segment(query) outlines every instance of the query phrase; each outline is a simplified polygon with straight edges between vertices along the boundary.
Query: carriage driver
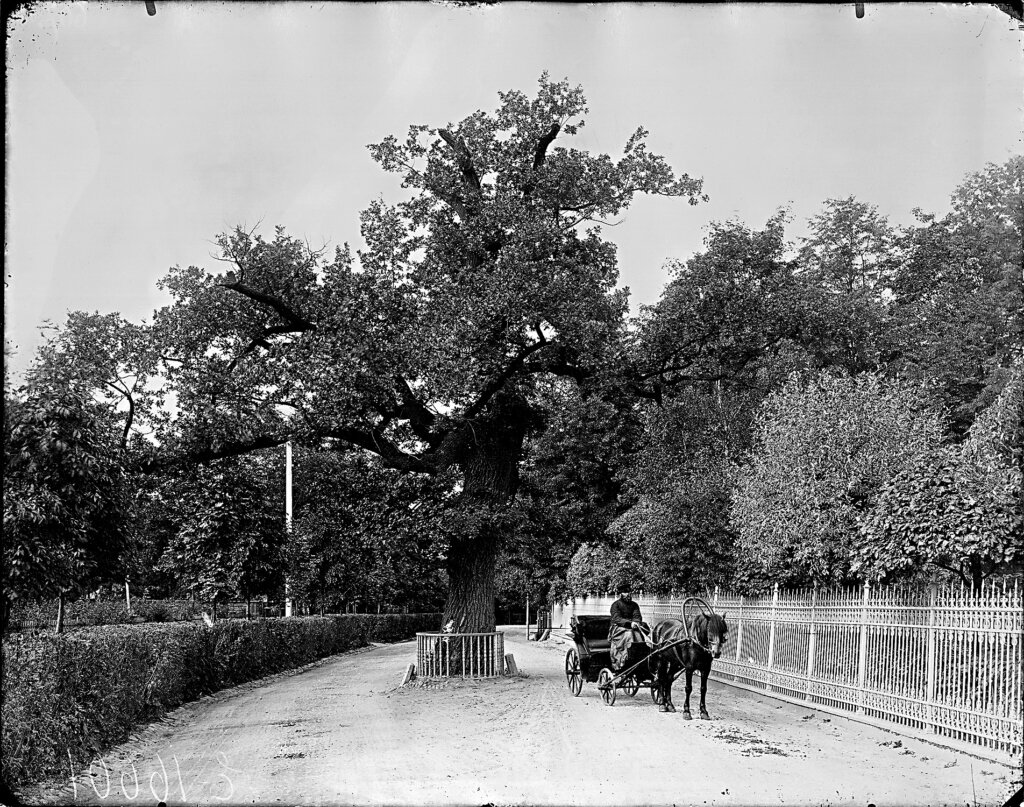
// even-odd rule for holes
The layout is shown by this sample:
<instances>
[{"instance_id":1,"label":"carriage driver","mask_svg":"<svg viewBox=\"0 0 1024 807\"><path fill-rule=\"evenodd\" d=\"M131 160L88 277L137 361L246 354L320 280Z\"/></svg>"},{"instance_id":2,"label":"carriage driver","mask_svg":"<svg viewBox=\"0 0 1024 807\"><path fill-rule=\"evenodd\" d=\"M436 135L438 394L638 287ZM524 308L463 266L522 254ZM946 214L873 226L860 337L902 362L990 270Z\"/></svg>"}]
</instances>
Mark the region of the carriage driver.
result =
<instances>
[{"instance_id":1,"label":"carriage driver","mask_svg":"<svg viewBox=\"0 0 1024 807\"><path fill-rule=\"evenodd\" d=\"M644 637L639 630L646 626L642 621L641 611L638 604L633 601L631 595L631 585L623 584L618 587L619 598L611 606L611 620L609 632L610 651L613 669L622 669L627 663L631 646L636 642L644 642Z\"/></svg>"}]
</instances>

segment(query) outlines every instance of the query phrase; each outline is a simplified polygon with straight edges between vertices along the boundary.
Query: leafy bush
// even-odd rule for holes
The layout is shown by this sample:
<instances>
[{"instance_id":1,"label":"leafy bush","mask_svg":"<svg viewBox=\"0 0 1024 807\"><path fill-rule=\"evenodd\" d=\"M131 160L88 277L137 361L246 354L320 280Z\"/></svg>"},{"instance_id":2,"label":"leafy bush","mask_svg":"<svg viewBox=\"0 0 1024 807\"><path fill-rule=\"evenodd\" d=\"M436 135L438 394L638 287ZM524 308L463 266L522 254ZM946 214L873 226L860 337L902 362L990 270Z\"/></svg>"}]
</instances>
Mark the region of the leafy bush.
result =
<instances>
[{"instance_id":1,"label":"leafy bush","mask_svg":"<svg viewBox=\"0 0 1024 807\"><path fill-rule=\"evenodd\" d=\"M184 623L103 626L66 634L13 634L3 644L2 770L5 781L16 786L68 773L68 754L76 765L85 764L111 745L124 741L136 724L159 718L165 711L214 691L289 669L375 641L393 641L411 637L416 631L435 630L441 618L436 614L348 615L251 621L226 619L212 625Z\"/></svg>"},{"instance_id":2,"label":"leafy bush","mask_svg":"<svg viewBox=\"0 0 1024 807\"><path fill-rule=\"evenodd\" d=\"M65 603L65 626L72 627L79 625L94 625L127 624L137 621L152 622L186 621L198 618L203 612L211 610L209 604L188 600L149 600L132 598L132 612L128 611L123 600L97 600L81 599ZM9 628L13 630L51 627L55 625L57 613L57 599L32 602L18 601L11 606Z\"/></svg>"}]
</instances>

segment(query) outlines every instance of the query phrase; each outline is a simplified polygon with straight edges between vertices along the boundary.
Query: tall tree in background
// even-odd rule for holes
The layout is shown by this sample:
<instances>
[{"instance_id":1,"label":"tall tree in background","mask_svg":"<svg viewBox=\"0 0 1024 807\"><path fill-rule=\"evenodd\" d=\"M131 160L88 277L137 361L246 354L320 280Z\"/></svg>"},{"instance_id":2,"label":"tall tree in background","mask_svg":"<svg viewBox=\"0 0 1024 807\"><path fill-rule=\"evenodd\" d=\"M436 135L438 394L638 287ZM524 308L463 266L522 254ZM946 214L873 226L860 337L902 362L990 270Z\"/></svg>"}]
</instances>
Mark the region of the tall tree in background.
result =
<instances>
[{"instance_id":1,"label":"tall tree in background","mask_svg":"<svg viewBox=\"0 0 1024 807\"><path fill-rule=\"evenodd\" d=\"M68 387L36 373L20 394L5 395L4 422L3 537L5 599L63 597L124 577L122 561L126 542L127 480L106 414L79 386Z\"/></svg>"},{"instance_id":2,"label":"tall tree in background","mask_svg":"<svg viewBox=\"0 0 1024 807\"><path fill-rule=\"evenodd\" d=\"M955 435L963 440L978 413L990 405L1007 381L1014 358L1024 350L1024 157L1016 156L1002 165L989 165L985 170L969 175L952 195L952 210L943 220L919 211L920 226L905 233L904 259L893 279L893 338L901 347L892 367L907 375L936 380Z\"/></svg>"},{"instance_id":3,"label":"tall tree in background","mask_svg":"<svg viewBox=\"0 0 1024 807\"><path fill-rule=\"evenodd\" d=\"M287 555L291 594L313 607L335 611L397 608L434 611L443 603L445 582L442 563L448 540L444 517L446 502L452 496L450 480L424 475L402 474L384 466L371 455L299 450L295 454L294 477L294 520Z\"/></svg>"},{"instance_id":4,"label":"tall tree in background","mask_svg":"<svg viewBox=\"0 0 1024 807\"><path fill-rule=\"evenodd\" d=\"M854 550L855 566L864 575L873 579L913 576L933 567L952 573L977 592L986 578L1001 572L1020 572L1024 566L1024 495L1022 465L1024 458L1024 359L1017 360L1010 379L994 403L977 418L966 442L962 446L948 445L929 452L890 479L880 493L876 506L861 519L861 535Z\"/></svg>"},{"instance_id":5,"label":"tall tree in background","mask_svg":"<svg viewBox=\"0 0 1024 807\"><path fill-rule=\"evenodd\" d=\"M624 554L644 557L642 580L630 581L650 592L698 591L731 581L735 536L729 522L729 503L735 475L734 465L747 447L753 410L750 391L727 385L726 390L691 387L680 391L665 401L664 406L648 408L642 446L623 471L636 504L614 521L609 530Z\"/></svg>"},{"instance_id":6,"label":"tall tree in background","mask_svg":"<svg viewBox=\"0 0 1024 807\"><path fill-rule=\"evenodd\" d=\"M192 596L201 600L223 601L276 595L284 584L283 551L286 537L283 508L283 462L262 452L243 457L224 458L203 466L194 466L166 479L161 491L162 498L173 502L170 529L165 547L156 564L158 569L174 580L177 594Z\"/></svg>"},{"instance_id":7,"label":"tall tree in background","mask_svg":"<svg viewBox=\"0 0 1024 807\"><path fill-rule=\"evenodd\" d=\"M744 385L758 370L764 358L788 349L804 330L807 311L806 286L786 256L787 245L784 232L787 215L781 210L758 231L737 222L712 224L704 251L685 262L672 262L668 267L672 278L656 305L645 307L636 325L631 354L625 357L632 362L633 391L645 398L659 402L670 389L699 385Z\"/></svg>"},{"instance_id":8,"label":"tall tree in background","mask_svg":"<svg viewBox=\"0 0 1024 807\"><path fill-rule=\"evenodd\" d=\"M543 76L534 99L515 91L501 94L497 112L479 112L446 127L412 126L404 141L390 136L369 150L383 169L399 175L412 198L393 206L375 201L361 216L366 249L357 258L340 248L331 261L279 230L271 241L240 230L219 240L228 271L215 277L195 268L173 270L164 283L176 302L159 313L155 326L166 342L164 371L176 395L180 414L161 434L162 449L204 461L297 438L317 444L327 441L376 453L387 466L403 472L434 474L454 471L459 489L446 560L450 587L443 618L461 632L492 629L496 555L509 526L507 508L517 488L524 441L539 419L538 380L556 375L581 380L598 375L621 328L626 294L616 290L615 247L601 238L599 223L622 212L639 192L699 199L700 182L675 173L648 148L642 127L631 136L618 160L557 145L582 127L586 106L581 90Z\"/></svg>"},{"instance_id":9,"label":"tall tree in background","mask_svg":"<svg viewBox=\"0 0 1024 807\"><path fill-rule=\"evenodd\" d=\"M609 525L624 506L622 470L628 456L636 449L643 428L633 395L625 394L618 384L581 388L570 380L557 379L543 395L545 402L545 428L529 440L515 511L520 518L501 558L500 592L506 601L518 602L528 591L538 601L565 594L565 578L572 556L583 543L601 541Z\"/></svg>"},{"instance_id":10,"label":"tall tree in background","mask_svg":"<svg viewBox=\"0 0 1024 807\"><path fill-rule=\"evenodd\" d=\"M792 372L813 366L814 359L803 343L816 298L790 258L784 230L788 215L781 210L758 231L737 222L716 223L710 228L705 250L687 261L670 264L672 279L657 305L645 309L637 324L632 355L632 376L643 381L632 390L650 404L643 413L644 433L623 472L632 508L618 516L610 531L611 546L604 554L595 549L578 557L579 569L613 566L641 568L630 581L652 592L702 588L729 580L734 536L728 517L735 463L749 445L752 414L764 396ZM608 550L618 560L604 560Z\"/></svg>"},{"instance_id":11,"label":"tall tree in background","mask_svg":"<svg viewBox=\"0 0 1024 807\"><path fill-rule=\"evenodd\" d=\"M840 367L850 373L878 370L891 356L889 313L887 299L891 278L897 264L897 233L873 205L850 198L826 200L823 212L808 221L810 233L801 243L797 260L808 296L805 306L806 322L803 341L814 357L817 368Z\"/></svg>"},{"instance_id":12,"label":"tall tree in background","mask_svg":"<svg viewBox=\"0 0 1024 807\"><path fill-rule=\"evenodd\" d=\"M796 376L779 391L769 396L759 411L754 446L749 464L742 469L732 501L731 520L738 533L739 579L748 588L765 587L771 582L794 584L848 582L860 516L871 509L881 488L892 478L938 446L943 436L942 421L931 408L926 391L905 382L887 381L871 373L853 377L824 373L803 383Z\"/></svg>"}]
</instances>

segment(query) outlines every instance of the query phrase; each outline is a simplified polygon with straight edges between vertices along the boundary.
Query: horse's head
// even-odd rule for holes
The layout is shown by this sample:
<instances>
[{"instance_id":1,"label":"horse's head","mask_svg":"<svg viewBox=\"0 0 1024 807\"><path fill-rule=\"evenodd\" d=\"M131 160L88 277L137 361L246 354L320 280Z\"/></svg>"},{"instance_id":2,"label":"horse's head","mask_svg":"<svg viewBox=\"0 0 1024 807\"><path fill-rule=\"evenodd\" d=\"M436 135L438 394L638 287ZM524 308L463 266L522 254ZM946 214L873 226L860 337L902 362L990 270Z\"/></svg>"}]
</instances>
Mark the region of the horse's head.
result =
<instances>
[{"instance_id":1,"label":"horse's head","mask_svg":"<svg viewBox=\"0 0 1024 807\"><path fill-rule=\"evenodd\" d=\"M723 647L727 638L728 628L725 621L725 615L712 614L706 617L706 640L705 645L710 652L713 658L719 658Z\"/></svg>"}]
</instances>

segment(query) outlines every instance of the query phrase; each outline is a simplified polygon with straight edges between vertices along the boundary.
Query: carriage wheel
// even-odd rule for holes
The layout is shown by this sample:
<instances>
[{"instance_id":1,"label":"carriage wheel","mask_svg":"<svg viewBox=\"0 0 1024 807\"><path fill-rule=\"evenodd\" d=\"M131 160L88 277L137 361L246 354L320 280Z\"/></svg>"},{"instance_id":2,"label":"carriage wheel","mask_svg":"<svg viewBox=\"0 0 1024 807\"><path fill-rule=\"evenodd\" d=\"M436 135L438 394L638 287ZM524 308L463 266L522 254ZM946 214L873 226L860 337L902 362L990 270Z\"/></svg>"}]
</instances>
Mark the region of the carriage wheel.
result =
<instances>
[{"instance_id":1,"label":"carriage wheel","mask_svg":"<svg viewBox=\"0 0 1024 807\"><path fill-rule=\"evenodd\" d=\"M614 705L617 695L616 686L612 683L614 676L611 670L607 668L603 668L599 674L597 682L602 699L605 704L610 706Z\"/></svg>"},{"instance_id":2,"label":"carriage wheel","mask_svg":"<svg viewBox=\"0 0 1024 807\"><path fill-rule=\"evenodd\" d=\"M570 648L567 652L565 659L565 671L568 688L574 696L578 696L582 690L583 680L578 651L574 648Z\"/></svg>"},{"instance_id":3,"label":"carriage wheel","mask_svg":"<svg viewBox=\"0 0 1024 807\"><path fill-rule=\"evenodd\" d=\"M630 676L624 684L623 689L625 693L631 697L635 696L639 689L639 682L635 676Z\"/></svg>"},{"instance_id":4,"label":"carriage wheel","mask_svg":"<svg viewBox=\"0 0 1024 807\"><path fill-rule=\"evenodd\" d=\"M656 682L652 682L651 689L651 695L653 702L657 705L661 705L663 699L661 691Z\"/></svg>"}]
</instances>

